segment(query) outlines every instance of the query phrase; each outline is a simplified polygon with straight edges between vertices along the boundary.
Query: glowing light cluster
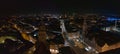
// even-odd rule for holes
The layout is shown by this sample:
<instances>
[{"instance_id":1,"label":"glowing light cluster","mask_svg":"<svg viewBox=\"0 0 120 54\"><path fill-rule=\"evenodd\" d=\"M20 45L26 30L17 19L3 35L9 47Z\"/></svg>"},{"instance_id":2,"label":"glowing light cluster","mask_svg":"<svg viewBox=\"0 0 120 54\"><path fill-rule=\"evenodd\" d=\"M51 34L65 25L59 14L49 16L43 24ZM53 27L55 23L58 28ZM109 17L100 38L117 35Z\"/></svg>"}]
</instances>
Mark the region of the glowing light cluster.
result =
<instances>
[{"instance_id":1,"label":"glowing light cluster","mask_svg":"<svg viewBox=\"0 0 120 54\"><path fill-rule=\"evenodd\" d=\"M57 53L55 54L59 53L59 51L54 49L50 49L51 54L52 53Z\"/></svg>"}]
</instances>

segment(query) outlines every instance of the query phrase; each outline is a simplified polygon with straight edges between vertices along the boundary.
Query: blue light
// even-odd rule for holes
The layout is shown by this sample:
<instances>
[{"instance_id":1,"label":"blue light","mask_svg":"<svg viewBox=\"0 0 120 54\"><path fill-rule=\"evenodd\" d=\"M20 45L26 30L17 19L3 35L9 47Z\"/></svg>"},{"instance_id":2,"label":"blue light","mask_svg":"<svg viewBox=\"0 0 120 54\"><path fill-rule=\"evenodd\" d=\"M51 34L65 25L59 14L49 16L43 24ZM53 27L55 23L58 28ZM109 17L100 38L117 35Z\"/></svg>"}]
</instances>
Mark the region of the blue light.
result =
<instances>
[{"instance_id":1,"label":"blue light","mask_svg":"<svg viewBox=\"0 0 120 54\"><path fill-rule=\"evenodd\" d=\"M110 21L120 20L120 18L108 17L107 20Z\"/></svg>"}]
</instances>

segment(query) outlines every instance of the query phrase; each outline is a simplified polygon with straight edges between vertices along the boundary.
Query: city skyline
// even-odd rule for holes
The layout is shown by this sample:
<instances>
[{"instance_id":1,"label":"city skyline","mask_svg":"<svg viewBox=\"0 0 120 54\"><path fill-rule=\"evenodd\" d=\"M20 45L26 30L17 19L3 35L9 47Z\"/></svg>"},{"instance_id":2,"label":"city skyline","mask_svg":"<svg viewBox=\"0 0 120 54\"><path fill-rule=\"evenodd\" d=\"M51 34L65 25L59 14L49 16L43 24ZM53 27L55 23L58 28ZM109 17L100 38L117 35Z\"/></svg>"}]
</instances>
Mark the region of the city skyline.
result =
<instances>
[{"instance_id":1,"label":"city skyline","mask_svg":"<svg viewBox=\"0 0 120 54\"><path fill-rule=\"evenodd\" d=\"M58 1L54 0L25 0L27 1L23 0L1 0L0 3L0 14L9 14L22 13L20 12L24 13L28 12L28 13L32 12L47 11L59 11L59 12L63 11L67 11L80 12L94 12L109 13L113 13L118 14L120 13L119 8L120 10L119 5L119 1L115 0L114 1L112 0L108 1L100 0L94 1L96 0L91 0L87 1L87 0L85 1L81 0L83 1L79 0L81 1L75 0L65 0L67 1L61 0L56 0Z\"/></svg>"}]
</instances>

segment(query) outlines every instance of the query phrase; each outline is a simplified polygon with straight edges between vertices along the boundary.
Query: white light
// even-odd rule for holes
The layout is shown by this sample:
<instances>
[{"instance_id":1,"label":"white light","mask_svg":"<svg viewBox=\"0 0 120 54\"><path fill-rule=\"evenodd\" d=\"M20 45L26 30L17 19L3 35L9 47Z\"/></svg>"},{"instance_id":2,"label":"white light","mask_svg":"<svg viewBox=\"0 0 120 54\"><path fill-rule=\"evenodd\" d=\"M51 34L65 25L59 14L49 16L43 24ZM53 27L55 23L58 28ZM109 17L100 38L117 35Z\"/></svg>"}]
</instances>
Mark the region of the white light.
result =
<instances>
[{"instance_id":1,"label":"white light","mask_svg":"<svg viewBox=\"0 0 120 54\"><path fill-rule=\"evenodd\" d=\"M92 49L89 45L88 49Z\"/></svg>"},{"instance_id":2,"label":"white light","mask_svg":"<svg viewBox=\"0 0 120 54\"><path fill-rule=\"evenodd\" d=\"M79 41L77 38L76 41Z\"/></svg>"},{"instance_id":3,"label":"white light","mask_svg":"<svg viewBox=\"0 0 120 54\"><path fill-rule=\"evenodd\" d=\"M85 48L85 50L90 51L92 48L89 46Z\"/></svg>"},{"instance_id":4,"label":"white light","mask_svg":"<svg viewBox=\"0 0 120 54\"><path fill-rule=\"evenodd\" d=\"M54 49L50 49L50 52L54 52Z\"/></svg>"},{"instance_id":5,"label":"white light","mask_svg":"<svg viewBox=\"0 0 120 54\"><path fill-rule=\"evenodd\" d=\"M87 48L84 49L87 51L89 51L89 49Z\"/></svg>"},{"instance_id":6,"label":"white light","mask_svg":"<svg viewBox=\"0 0 120 54\"><path fill-rule=\"evenodd\" d=\"M58 50L54 50L55 53L59 53Z\"/></svg>"},{"instance_id":7,"label":"white light","mask_svg":"<svg viewBox=\"0 0 120 54\"><path fill-rule=\"evenodd\" d=\"M35 33L34 36L37 36Z\"/></svg>"},{"instance_id":8,"label":"white light","mask_svg":"<svg viewBox=\"0 0 120 54\"><path fill-rule=\"evenodd\" d=\"M59 53L59 51L54 49L50 49L50 52L53 53Z\"/></svg>"}]
</instances>

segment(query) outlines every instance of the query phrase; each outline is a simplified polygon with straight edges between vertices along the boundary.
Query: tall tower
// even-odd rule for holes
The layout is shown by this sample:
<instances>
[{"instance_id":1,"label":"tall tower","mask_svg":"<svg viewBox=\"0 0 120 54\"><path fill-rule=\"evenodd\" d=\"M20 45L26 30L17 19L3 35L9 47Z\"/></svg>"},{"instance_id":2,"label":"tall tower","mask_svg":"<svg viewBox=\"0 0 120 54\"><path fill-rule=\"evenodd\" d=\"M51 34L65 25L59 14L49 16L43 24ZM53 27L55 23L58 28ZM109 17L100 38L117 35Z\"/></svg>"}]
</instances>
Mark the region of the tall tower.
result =
<instances>
[{"instance_id":1,"label":"tall tower","mask_svg":"<svg viewBox=\"0 0 120 54\"><path fill-rule=\"evenodd\" d=\"M46 40L46 36L47 36L46 32L46 28L43 22L41 22L41 24L39 28L39 36L38 37L39 41L41 41L45 42Z\"/></svg>"},{"instance_id":2,"label":"tall tower","mask_svg":"<svg viewBox=\"0 0 120 54\"><path fill-rule=\"evenodd\" d=\"M86 20L87 16L86 15L82 17L84 18L83 24L83 28L82 31L83 29L82 33L82 37L81 37L84 41L84 39L86 35L87 29L87 25Z\"/></svg>"},{"instance_id":3,"label":"tall tower","mask_svg":"<svg viewBox=\"0 0 120 54\"><path fill-rule=\"evenodd\" d=\"M44 24L44 22L41 22L39 26L39 31L38 38L36 44L36 49L35 54L51 54L49 50L49 46L46 40L46 36L47 36L46 32L46 28Z\"/></svg>"}]
</instances>

